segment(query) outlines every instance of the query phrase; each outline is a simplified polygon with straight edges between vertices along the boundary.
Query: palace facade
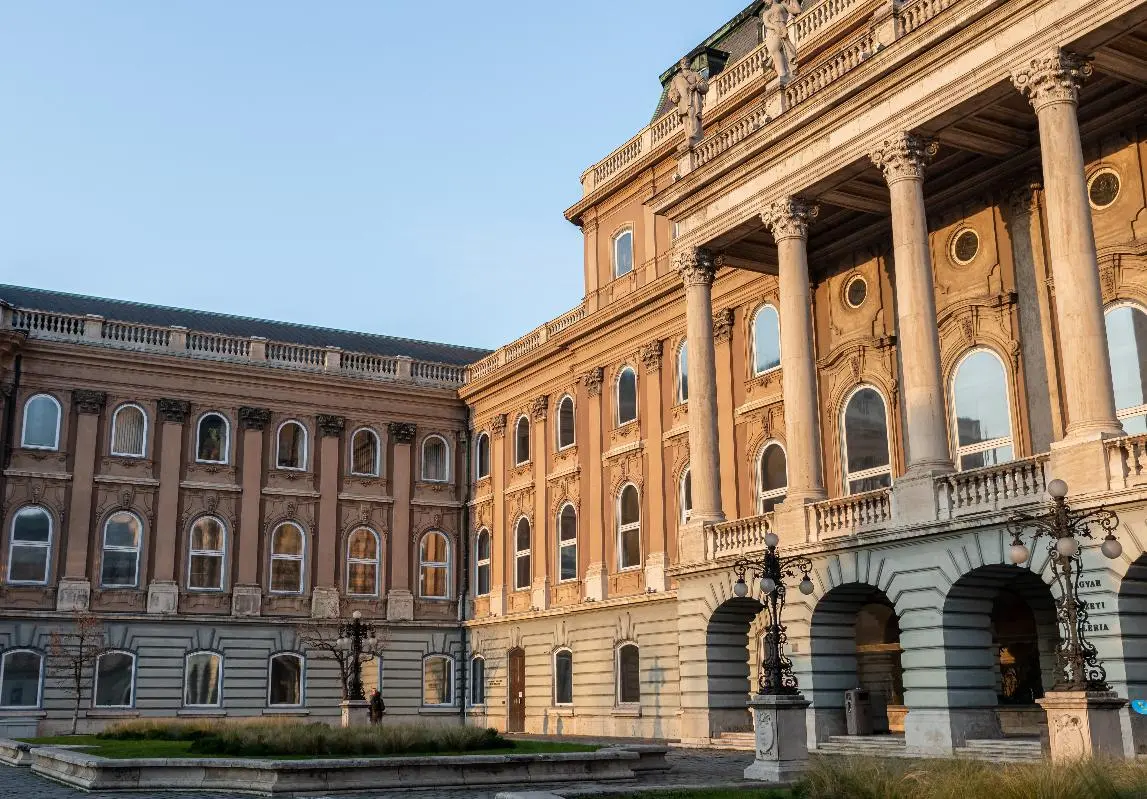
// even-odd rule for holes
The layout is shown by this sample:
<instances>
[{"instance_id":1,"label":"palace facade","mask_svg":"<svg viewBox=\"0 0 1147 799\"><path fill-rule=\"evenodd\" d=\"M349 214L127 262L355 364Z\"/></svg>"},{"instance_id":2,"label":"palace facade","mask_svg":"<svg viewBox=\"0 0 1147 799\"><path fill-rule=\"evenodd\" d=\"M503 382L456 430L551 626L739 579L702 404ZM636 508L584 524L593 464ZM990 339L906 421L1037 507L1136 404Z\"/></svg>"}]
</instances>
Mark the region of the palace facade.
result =
<instances>
[{"instance_id":1,"label":"palace facade","mask_svg":"<svg viewBox=\"0 0 1147 799\"><path fill-rule=\"evenodd\" d=\"M762 617L759 587L735 596L733 562L764 551L766 533L813 562L811 595L790 591L784 618L794 670L809 701L809 745L828 751L845 728L845 690L868 689L873 728L889 746L936 754L1028 735L1038 757L1044 713L1035 702L1055 684L1056 594L1045 548L1013 565L1008 516L1042 508L1053 476L1068 482L1072 507L1116 510L1123 553L1109 561L1090 540L1083 549L1089 632L1113 688L1124 698L1147 698L1147 39L1147 3L1137 0L818 0L788 22L796 63L777 75L757 0L686 55L702 85L700 133L678 114L679 65L666 71L651 123L582 175L583 196L565 215L585 233L585 296L578 307L492 353L61 295L4 287L4 563L0 586L0 724L15 730L60 723L69 703L44 675L52 630L71 614L89 610L106 624L109 664L95 666L84 712L93 725L122 715L334 713L339 690L329 662L298 643L301 625L359 610L377 621L384 643L376 677L395 713L458 716L517 732L654 737L737 746L752 724L745 703L758 679ZM1125 753L1147 752L1147 722L1127 708L1121 712Z\"/></svg>"}]
</instances>

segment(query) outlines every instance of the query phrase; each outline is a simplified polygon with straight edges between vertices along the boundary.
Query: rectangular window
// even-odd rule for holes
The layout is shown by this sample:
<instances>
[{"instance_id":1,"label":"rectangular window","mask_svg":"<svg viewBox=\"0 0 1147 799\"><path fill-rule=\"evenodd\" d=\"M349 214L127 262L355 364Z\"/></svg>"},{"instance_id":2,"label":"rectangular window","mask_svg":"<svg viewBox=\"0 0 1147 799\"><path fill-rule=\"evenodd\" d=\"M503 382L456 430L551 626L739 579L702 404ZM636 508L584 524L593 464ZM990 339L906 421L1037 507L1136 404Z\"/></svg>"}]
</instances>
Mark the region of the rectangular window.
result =
<instances>
[{"instance_id":1,"label":"rectangular window","mask_svg":"<svg viewBox=\"0 0 1147 799\"><path fill-rule=\"evenodd\" d=\"M429 706L449 705L453 704L453 662L450 658L443 656L430 656L423 661L423 704Z\"/></svg>"},{"instance_id":2,"label":"rectangular window","mask_svg":"<svg viewBox=\"0 0 1147 799\"><path fill-rule=\"evenodd\" d=\"M480 657L474 657L471 662L471 685L470 689L472 705L482 705L486 704L485 689L484 659Z\"/></svg>"},{"instance_id":3,"label":"rectangular window","mask_svg":"<svg viewBox=\"0 0 1147 799\"><path fill-rule=\"evenodd\" d=\"M555 654L555 668L554 677L555 705L573 704L572 667L572 653L566 649Z\"/></svg>"},{"instance_id":4,"label":"rectangular window","mask_svg":"<svg viewBox=\"0 0 1147 799\"><path fill-rule=\"evenodd\" d=\"M201 652L188 656L186 664L184 702L185 706L220 706L220 695L222 671L222 658L218 654Z\"/></svg>"},{"instance_id":5,"label":"rectangular window","mask_svg":"<svg viewBox=\"0 0 1147 799\"><path fill-rule=\"evenodd\" d=\"M133 690L135 658L128 652L109 652L100 655L97 662L93 705L97 707L131 707L133 703Z\"/></svg>"}]
</instances>

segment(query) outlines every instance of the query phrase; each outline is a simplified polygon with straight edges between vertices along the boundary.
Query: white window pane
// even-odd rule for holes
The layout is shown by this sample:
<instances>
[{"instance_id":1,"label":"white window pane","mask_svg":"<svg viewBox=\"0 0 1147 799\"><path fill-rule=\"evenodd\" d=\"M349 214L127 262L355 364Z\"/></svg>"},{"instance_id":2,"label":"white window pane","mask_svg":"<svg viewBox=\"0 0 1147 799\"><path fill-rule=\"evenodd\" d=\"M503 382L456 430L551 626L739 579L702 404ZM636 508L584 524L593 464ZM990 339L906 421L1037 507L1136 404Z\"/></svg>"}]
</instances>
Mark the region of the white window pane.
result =
<instances>
[{"instance_id":1,"label":"white window pane","mask_svg":"<svg viewBox=\"0 0 1147 799\"><path fill-rule=\"evenodd\" d=\"M140 522L134 515L127 513L116 513L107 520L105 530L105 546L137 548L139 544L140 538Z\"/></svg>"},{"instance_id":2,"label":"white window pane","mask_svg":"<svg viewBox=\"0 0 1147 799\"><path fill-rule=\"evenodd\" d=\"M354 434L352 446L352 471L357 474L370 475L377 475L377 441L373 433L367 430L360 430Z\"/></svg>"},{"instance_id":3,"label":"white window pane","mask_svg":"<svg viewBox=\"0 0 1147 799\"><path fill-rule=\"evenodd\" d=\"M635 420L637 415L636 374L632 369L626 368L620 374L617 387L618 421L623 424Z\"/></svg>"},{"instance_id":4,"label":"white window pane","mask_svg":"<svg viewBox=\"0 0 1147 799\"><path fill-rule=\"evenodd\" d=\"M637 528L622 531L621 539L622 553L621 568L627 568L640 565L640 530Z\"/></svg>"},{"instance_id":5,"label":"white window pane","mask_svg":"<svg viewBox=\"0 0 1147 799\"><path fill-rule=\"evenodd\" d=\"M573 700L572 679L572 654L567 651L556 653L555 660L555 704L572 704Z\"/></svg>"},{"instance_id":6,"label":"white window pane","mask_svg":"<svg viewBox=\"0 0 1147 799\"><path fill-rule=\"evenodd\" d=\"M1147 403L1147 369L1144 362L1147 357L1147 315L1140 310L1129 306L1121 306L1108 312L1105 317L1116 405L1118 409L1131 408Z\"/></svg>"},{"instance_id":7,"label":"white window pane","mask_svg":"<svg viewBox=\"0 0 1147 799\"><path fill-rule=\"evenodd\" d=\"M58 444L57 438L59 415L59 407L52 398L45 396L37 396L28 401L25 407L23 444L27 446L56 448Z\"/></svg>"},{"instance_id":8,"label":"white window pane","mask_svg":"<svg viewBox=\"0 0 1147 799\"><path fill-rule=\"evenodd\" d=\"M890 474L886 473L875 476L849 481L849 494L855 494L890 487L891 483L891 479Z\"/></svg>"},{"instance_id":9,"label":"white window pane","mask_svg":"<svg viewBox=\"0 0 1147 799\"><path fill-rule=\"evenodd\" d=\"M622 489L621 500L621 513L620 518L622 525L640 522L640 509L638 492L635 486L628 485Z\"/></svg>"},{"instance_id":10,"label":"white window pane","mask_svg":"<svg viewBox=\"0 0 1147 799\"><path fill-rule=\"evenodd\" d=\"M115 413L112 450L113 454L143 456L145 447L144 436L145 421L143 412L138 408L131 406L123 406Z\"/></svg>"},{"instance_id":11,"label":"white window pane","mask_svg":"<svg viewBox=\"0 0 1147 799\"><path fill-rule=\"evenodd\" d=\"M134 551L118 550L105 550L101 570L101 583L105 586L135 586L137 577L138 552Z\"/></svg>"},{"instance_id":12,"label":"white window pane","mask_svg":"<svg viewBox=\"0 0 1147 799\"><path fill-rule=\"evenodd\" d=\"M958 370L954 383L954 399L957 437L959 446L966 446L998 438L1010 437L1010 418L1007 396L1006 378L1002 364L994 355L986 351L977 351L965 358Z\"/></svg>"},{"instance_id":13,"label":"white window pane","mask_svg":"<svg viewBox=\"0 0 1147 799\"><path fill-rule=\"evenodd\" d=\"M688 351L687 342L683 342L678 353L678 402L687 402L689 397L688 374Z\"/></svg>"},{"instance_id":14,"label":"white window pane","mask_svg":"<svg viewBox=\"0 0 1147 799\"><path fill-rule=\"evenodd\" d=\"M619 701L623 703L636 703L640 701L640 670L639 651L637 647L632 645L627 645L620 648L619 653L618 675L619 683Z\"/></svg>"},{"instance_id":15,"label":"white window pane","mask_svg":"<svg viewBox=\"0 0 1147 799\"><path fill-rule=\"evenodd\" d=\"M44 582L47 578L47 573L49 549L43 546L30 546L13 544L10 550L9 579L13 582Z\"/></svg>"},{"instance_id":16,"label":"white window pane","mask_svg":"<svg viewBox=\"0 0 1147 799\"><path fill-rule=\"evenodd\" d=\"M134 659L129 653L114 652L102 655L98 658L94 704L99 707L127 707L132 705L132 695Z\"/></svg>"},{"instance_id":17,"label":"white window pane","mask_svg":"<svg viewBox=\"0 0 1147 799\"><path fill-rule=\"evenodd\" d=\"M270 676L270 691L269 704L274 705L301 705L302 671L302 663L301 659L292 655L275 656L271 659Z\"/></svg>"},{"instance_id":18,"label":"white window pane","mask_svg":"<svg viewBox=\"0 0 1147 799\"><path fill-rule=\"evenodd\" d=\"M31 542L48 543L50 539L51 524L50 517L46 511L37 508L20 511L15 519L13 533L13 540L23 542Z\"/></svg>"},{"instance_id":19,"label":"white window pane","mask_svg":"<svg viewBox=\"0 0 1147 799\"><path fill-rule=\"evenodd\" d=\"M848 403L844 418L847 458L847 471L851 473L889 465L887 426L884 406L881 396L872 388L863 388L855 393Z\"/></svg>"},{"instance_id":20,"label":"white window pane","mask_svg":"<svg viewBox=\"0 0 1147 799\"><path fill-rule=\"evenodd\" d=\"M188 657L185 690L185 705L218 705L219 701L221 674L221 659L216 655L205 653L199 653Z\"/></svg>"},{"instance_id":21,"label":"white window pane","mask_svg":"<svg viewBox=\"0 0 1147 799\"><path fill-rule=\"evenodd\" d=\"M423 703L427 705L443 705L452 703L452 693L450 661L444 657L432 657L424 660L423 673Z\"/></svg>"},{"instance_id":22,"label":"white window pane","mask_svg":"<svg viewBox=\"0 0 1147 799\"><path fill-rule=\"evenodd\" d=\"M776 310L771 306L766 305L761 307L754 316L753 335L754 374L759 374L779 366L780 362L779 339L779 320Z\"/></svg>"},{"instance_id":23,"label":"white window pane","mask_svg":"<svg viewBox=\"0 0 1147 799\"><path fill-rule=\"evenodd\" d=\"M4 654L1 664L2 678L0 685L0 706L9 707L37 707L39 703L39 696L41 669L41 656L33 652L15 651Z\"/></svg>"},{"instance_id":24,"label":"white window pane","mask_svg":"<svg viewBox=\"0 0 1147 799\"><path fill-rule=\"evenodd\" d=\"M531 571L530 554L516 556L516 563L515 588L519 590L529 588L532 580Z\"/></svg>"},{"instance_id":25,"label":"white window pane","mask_svg":"<svg viewBox=\"0 0 1147 799\"><path fill-rule=\"evenodd\" d=\"M560 552L560 580L569 580L576 579L577 575L577 550L576 545L562 545Z\"/></svg>"},{"instance_id":26,"label":"white window pane","mask_svg":"<svg viewBox=\"0 0 1147 799\"><path fill-rule=\"evenodd\" d=\"M221 462L225 460L226 454L226 423L219 417L212 414L203 418L199 424L197 440L197 459L201 461Z\"/></svg>"},{"instance_id":27,"label":"white window pane","mask_svg":"<svg viewBox=\"0 0 1147 799\"><path fill-rule=\"evenodd\" d=\"M574 426L575 422L574 415L574 406L572 398L566 397L560 402L558 418L559 447L564 447L572 445L575 439Z\"/></svg>"},{"instance_id":28,"label":"white window pane","mask_svg":"<svg viewBox=\"0 0 1147 799\"><path fill-rule=\"evenodd\" d=\"M619 277L629 273L633 268L633 241L632 232L627 230L616 236L614 240L614 275Z\"/></svg>"},{"instance_id":29,"label":"white window pane","mask_svg":"<svg viewBox=\"0 0 1147 799\"><path fill-rule=\"evenodd\" d=\"M292 593L301 591L302 569L302 561L295 559L280 559L272 559L271 568L271 590L278 592L285 592Z\"/></svg>"},{"instance_id":30,"label":"white window pane","mask_svg":"<svg viewBox=\"0 0 1147 799\"><path fill-rule=\"evenodd\" d=\"M222 585L222 569L223 559L221 555L213 555L193 554L190 559L189 576L189 587L197 589L220 589Z\"/></svg>"}]
</instances>

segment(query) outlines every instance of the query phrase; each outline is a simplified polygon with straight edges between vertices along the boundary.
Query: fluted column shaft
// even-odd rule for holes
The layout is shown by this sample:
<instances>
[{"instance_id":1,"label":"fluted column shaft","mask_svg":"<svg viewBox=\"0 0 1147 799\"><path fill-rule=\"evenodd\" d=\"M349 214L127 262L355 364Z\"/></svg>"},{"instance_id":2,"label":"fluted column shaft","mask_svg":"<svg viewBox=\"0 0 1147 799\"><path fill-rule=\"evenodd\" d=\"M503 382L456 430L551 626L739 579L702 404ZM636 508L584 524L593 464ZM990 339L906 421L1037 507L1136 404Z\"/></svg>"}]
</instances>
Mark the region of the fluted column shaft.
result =
<instances>
[{"instance_id":1,"label":"fluted column shaft","mask_svg":"<svg viewBox=\"0 0 1147 799\"><path fill-rule=\"evenodd\" d=\"M924 170L937 150L934 142L906 133L900 133L884 142L870 156L882 171L890 189L899 352L901 365L901 389L906 420L907 477L951 471L953 467L946 424L946 396L942 379L933 276L923 191Z\"/></svg>"},{"instance_id":2,"label":"fluted column shaft","mask_svg":"<svg viewBox=\"0 0 1147 799\"><path fill-rule=\"evenodd\" d=\"M788 477L787 501L806 502L825 498L822 467L821 443L811 308L811 296L807 253L808 225L818 208L797 198L785 198L772 204L761 215L777 242L779 271L780 358L782 371Z\"/></svg>"},{"instance_id":3,"label":"fluted column shaft","mask_svg":"<svg viewBox=\"0 0 1147 799\"><path fill-rule=\"evenodd\" d=\"M1068 419L1065 439L1088 439L1124 433L1116 412L1094 235L1077 114L1079 86L1092 69L1085 60L1074 54L1058 50L1033 60L1012 74L1013 83L1032 105L1038 118L1047 220L1047 234L1054 285L1057 322L1059 328L1062 362L1069 366L1062 371Z\"/></svg>"}]
</instances>

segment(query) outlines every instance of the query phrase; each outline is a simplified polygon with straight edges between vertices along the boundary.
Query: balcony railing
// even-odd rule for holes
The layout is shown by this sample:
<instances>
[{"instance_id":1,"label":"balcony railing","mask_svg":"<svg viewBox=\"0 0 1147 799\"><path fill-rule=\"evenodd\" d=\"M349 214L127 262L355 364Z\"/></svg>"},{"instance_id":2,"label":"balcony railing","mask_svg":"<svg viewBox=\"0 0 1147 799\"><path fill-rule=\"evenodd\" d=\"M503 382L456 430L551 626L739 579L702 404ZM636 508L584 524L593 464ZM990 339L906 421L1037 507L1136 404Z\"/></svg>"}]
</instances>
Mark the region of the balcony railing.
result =
<instances>
[{"instance_id":1,"label":"balcony railing","mask_svg":"<svg viewBox=\"0 0 1147 799\"><path fill-rule=\"evenodd\" d=\"M707 547L709 559L723 557L765 549L765 536L773 527L773 512L760 515L722 523L709 528Z\"/></svg>"},{"instance_id":2,"label":"balcony railing","mask_svg":"<svg viewBox=\"0 0 1147 799\"><path fill-rule=\"evenodd\" d=\"M581 305L542 325L516 340L500 348L493 353L465 369L465 382L470 383L486 377L508 363L538 349L552 337L564 331L586 317L585 306Z\"/></svg>"},{"instance_id":3,"label":"balcony railing","mask_svg":"<svg viewBox=\"0 0 1147 799\"><path fill-rule=\"evenodd\" d=\"M1005 509L1042 500L1046 493L1048 455L1042 454L1034 457L1013 461L1005 464L964 471L936 478L934 482L940 520Z\"/></svg>"},{"instance_id":4,"label":"balcony railing","mask_svg":"<svg viewBox=\"0 0 1147 799\"><path fill-rule=\"evenodd\" d=\"M1110 439L1105 442L1108 455L1110 488L1115 489L1147 485L1147 434Z\"/></svg>"},{"instance_id":5,"label":"balcony railing","mask_svg":"<svg viewBox=\"0 0 1147 799\"><path fill-rule=\"evenodd\" d=\"M814 540L874 531L886 528L891 524L891 489L879 489L871 491L823 501L808 506L809 520Z\"/></svg>"}]
</instances>

